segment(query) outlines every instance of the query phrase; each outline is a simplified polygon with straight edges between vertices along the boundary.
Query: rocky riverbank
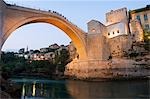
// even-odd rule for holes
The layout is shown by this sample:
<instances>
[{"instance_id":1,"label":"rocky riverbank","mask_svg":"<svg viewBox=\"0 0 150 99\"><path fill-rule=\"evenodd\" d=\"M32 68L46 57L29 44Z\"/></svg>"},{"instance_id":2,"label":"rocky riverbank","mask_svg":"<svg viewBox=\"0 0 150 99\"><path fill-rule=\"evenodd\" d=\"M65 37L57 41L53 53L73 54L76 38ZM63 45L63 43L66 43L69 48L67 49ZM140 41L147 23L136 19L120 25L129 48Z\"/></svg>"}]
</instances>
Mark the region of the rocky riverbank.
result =
<instances>
[{"instance_id":1,"label":"rocky riverbank","mask_svg":"<svg viewBox=\"0 0 150 99\"><path fill-rule=\"evenodd\" d=\"M75 60L73 61L69 64L68 65L65 72L65 75L70 78L81 79L85 80L86 79L110 79L108 80L115 79L127 79L144 78L148 78L150 75L150 55L147 55L143 57L138 57L134 59L129 59L125 58L119 59L121 58L114 58L110 60L105 61L97 60L81 61Z\"/></svg>"}]
</instances>

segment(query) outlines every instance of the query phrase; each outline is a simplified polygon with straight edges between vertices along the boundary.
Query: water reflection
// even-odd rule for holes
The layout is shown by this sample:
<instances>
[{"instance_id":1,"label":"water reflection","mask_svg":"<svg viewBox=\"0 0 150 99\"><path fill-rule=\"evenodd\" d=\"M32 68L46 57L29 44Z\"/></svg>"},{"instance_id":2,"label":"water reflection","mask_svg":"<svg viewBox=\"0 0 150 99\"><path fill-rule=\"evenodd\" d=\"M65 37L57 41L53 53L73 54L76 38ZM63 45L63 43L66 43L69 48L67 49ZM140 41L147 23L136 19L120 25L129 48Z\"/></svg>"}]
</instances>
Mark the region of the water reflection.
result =
<instances>
[{"instance_id":1,"label":"water reflection","mask_svg":"<svg viewBox=\"0 0 150 99\"><path fill-rule=\"evenodd\" d=\"M124 98L129 99L141 98L148 99L150 98L150 89L149 82L148 80L145 80L141 81L120 81L100 82L84 82L80 81L80 82L71 81L67 81L67 83L66 85L69 92L73 98L78 99L90 99L107 98L120 99Z\"/></svg>"},{"instance_id":2,"label":"water reflection","mask_svg":"<svg viewBox=\"0 0 150 99\"><path fill-rule=\"evenodd\" d=\"M18 80L14 79L16 80L12 80L15 85L20 85L21 90L22 88L21 97L20 95L21 99L47 99L62 98L71 98L71 97L68 92L65 85L65 81L61 81L49 80L33 80L35 79L31 80L32 79L28 80L29 79L23 80L18 79L20 80Z\"/></svg>"},{"instance_id":3,"label":"water reflection","mask_svg":"<svg viewBox=\"0 0 150 99\"><path fill-rule=\"evenodd\" d=\"M43 89L43 85L47 86L45 84L41 83L42 84L34 82L33 84L29 83L24 83L22 87L22 99L24 99L34 97L50 97L49 92L50 94L50 88L48 91L46 87L45 88L46 90Z\"/></svg>"},{"instance_id":4,"label":"water reflection","mask_svg":"<svg viewBox=\"0 0 150 99\"><path fill-rule=\"evenodd\" d=\"M22 89L21 95L20 98L23 99L48 99L65 98L81 99L96 99L111 98L116 99L124 98L131 99L140 98L149 99L150 90L149 89L149 80L135 81L118 81L100 82L89 82L79 81L65 80L67 81L61 80L44 80L26 79L17 79L13 80L12 80L16 85L20 85L20 89Z\"/></svg>"}]
</instances>

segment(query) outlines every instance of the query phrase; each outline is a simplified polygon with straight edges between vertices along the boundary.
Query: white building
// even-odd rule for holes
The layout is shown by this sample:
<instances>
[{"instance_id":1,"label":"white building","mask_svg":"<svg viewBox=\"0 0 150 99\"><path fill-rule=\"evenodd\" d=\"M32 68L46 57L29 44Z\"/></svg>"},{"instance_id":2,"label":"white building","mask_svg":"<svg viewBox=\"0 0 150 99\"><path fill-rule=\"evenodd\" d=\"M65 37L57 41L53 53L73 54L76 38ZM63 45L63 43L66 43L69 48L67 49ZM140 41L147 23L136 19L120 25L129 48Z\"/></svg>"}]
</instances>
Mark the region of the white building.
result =
<instances>
[{"instance_id":1,"label":"white building","mask_svg":"<svg viewBox=\"0 0 150 99\"><path fill-rule=\"evenodd\" d=\"M127 35L128 34L128 30L126 26L127 25L122 22L117 22L119 23L115 23L107 26L107 37L110 38L111 38L122 35Z\"/></svg>"},{"instance_id":2,"label":"white building","mask_svg":"<svg viewBox=\"0 0 150 99\"><path fill-rule=\"evenodd\" d=\"M110 12L106 13L106 19L107 33L104 35L108 38L111 38L122 35L128 35L129 31L128 23L129 25L128 19L129 21L128 17L127 8L120 8L122 9L112 10Z\"/></svg>"},{"instance_id":3,"label":"white building","mask_svg":"<svg viewBox=\"0 0 150 99\"><path fill-rule=\"evenodd\" d=\"M44 54L38 53L34 54L31 54L30 57L31 60L45 60Z\"/></svg>"}]
</instances>

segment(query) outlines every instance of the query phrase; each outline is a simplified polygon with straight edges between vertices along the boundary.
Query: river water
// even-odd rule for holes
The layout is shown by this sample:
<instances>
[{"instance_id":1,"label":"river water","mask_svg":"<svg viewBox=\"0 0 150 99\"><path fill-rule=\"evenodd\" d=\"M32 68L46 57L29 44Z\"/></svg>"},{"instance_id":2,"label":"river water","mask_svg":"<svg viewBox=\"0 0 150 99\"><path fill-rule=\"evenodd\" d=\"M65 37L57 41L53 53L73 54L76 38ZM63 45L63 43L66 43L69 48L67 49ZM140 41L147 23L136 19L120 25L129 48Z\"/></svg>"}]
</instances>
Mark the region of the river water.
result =
<instances>
[{"instance_id":1,"label":"river water","mask_svg":"<svg viewBox=\"0 0 150 99\"><path fill-rule=\"evenodd\" d=\"M93 82L82 81L66 80L49 80L45 79L25 78L12 78L11 81L12 86L17 86L18 91L16 91L16 95L17 95L19 99L54 99L58 98L73 99L111 99L109 98L118 99L122 98L129 99L140 99L138 98L150 99L150 84L149 86L150 80L142 80L122 81L117 81Z\"/></svg>"}]
</instances>

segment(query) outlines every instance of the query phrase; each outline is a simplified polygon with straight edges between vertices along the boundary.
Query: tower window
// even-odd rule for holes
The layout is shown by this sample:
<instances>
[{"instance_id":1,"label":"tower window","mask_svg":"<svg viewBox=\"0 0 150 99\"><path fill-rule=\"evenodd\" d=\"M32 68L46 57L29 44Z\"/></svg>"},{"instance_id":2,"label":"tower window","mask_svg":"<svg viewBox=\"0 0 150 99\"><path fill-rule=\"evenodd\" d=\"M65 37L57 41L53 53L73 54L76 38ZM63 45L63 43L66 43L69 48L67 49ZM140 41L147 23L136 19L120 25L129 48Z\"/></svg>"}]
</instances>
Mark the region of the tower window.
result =
<instances>
[{"instance_id":1,"label":"tower window","mask_svg":"<svg viewBox=\"0 0 150 99\"><path fill-rule=\"evenodd\" d=\"M147 14L144 14L144 20L147 21L148 19L148 18Z\"/></svg>"},{"instance_id":2,"label":"tower window","mask_svg":"<svg viewBox=\"0 0 150 99\"><path fill-rule=\"evenodd\" d=\"M97 30L93 29L92 28L92 32L95 32Z\"/></svg>"},{"instance_id":3,"label":"tower window","mask_svg":"<svg viewBox=\"0 0 150 99\"><path fill-rule=\"evenodd\" d=\"M140 22L140 15L137 15L137 18Z\"/></svg>"},{"instance_id":4,"label":"tower window","mask_svg":"<svg viewBox=\"0 0 150 99\"><path fill-rule=\"evenodd\" d=\"M110 35L110 33L107 34Z\"/></svg>"},{"instance_id":5,"label":"tower window","mask_svg":"<svg viewBox=\"0 0 150 99\"><path fill-rule=\"evenodd\" d=\"M119 33L119 30L117 30L117 33Z\"/></svg>"},{"instance_id":6,"label":"tower window","mask_svg":"<svg viewBox=\"0 0 150 99\"><path fill-rule=\"evenodd\" d=\"M150 29L149 24L145 24L145 29L149 29L149 27Z\"/></svg>"},{"instance_id":7,"label":"tower window","mask_svg":"<svg viewBox=\"0 0 150 99\"><path fill-rule=\"evenodd\" d=\"M133 37L135 37L135 34L133 34Z\"/></svg>"},{"instance_id":8,"label":"tower window","mask_svg":"<svg viewBox=\"0 0 150 99\"><path fill-rule=\"evenodd\" d=\"M114 32L113 33L114 35Z\"/></svg>"}]
</instances>

